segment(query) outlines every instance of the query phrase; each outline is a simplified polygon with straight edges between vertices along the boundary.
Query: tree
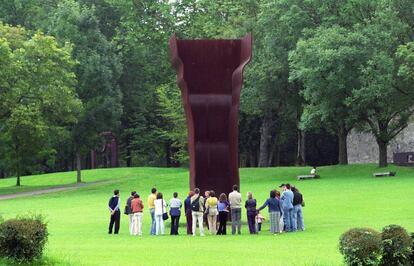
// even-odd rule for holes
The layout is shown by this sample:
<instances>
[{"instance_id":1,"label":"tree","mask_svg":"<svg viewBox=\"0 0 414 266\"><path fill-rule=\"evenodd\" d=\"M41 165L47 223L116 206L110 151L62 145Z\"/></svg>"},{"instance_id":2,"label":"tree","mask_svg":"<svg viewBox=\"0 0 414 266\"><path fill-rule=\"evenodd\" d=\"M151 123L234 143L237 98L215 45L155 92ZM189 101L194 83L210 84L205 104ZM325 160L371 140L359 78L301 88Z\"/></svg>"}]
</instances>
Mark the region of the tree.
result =
<instances>
[{"instance_id":1,"label":"tree","mask_svg":"<svg viewBox=\"0 0 414 266\"><path fill-rule=\"evenodd\" d=\"M166 166L177 165L188 162L187 132L184 110L180 92L174 84L161 85L157 90L157 107L156 112L159 117L160 124L158 127L158 131L159 139L163 139L167 146L166 151L167 161L172 160Z\"/></svg>"},{"instance_id":2,"label":"tree","mask_svg":"<svg viewBox=\"0 0 414 266\"><path fill-rule=\"evenodd\" d=\"M169 61L167 45L168 40L172 33L172 18L170 12L170 4L166 1L151 1L136 1L116 2L117 7L123 15L115 39L123 68L119 84L124 97L122 101L124 112L121 118L122 157L125 159L127 166L138 165L167 165L170 158L166 154L171 151L165 148L169 145L165 139L160 139L158 134L160 124L159 117L154 111L157 107L157 88L166 84L170 84L174 81L173 70Z\"/></svg>"},{"instance_id":3,"label":"tree","mask_svg":"<svg viewBox=\"0 0 414 266\"><path fill-rule=\"evenodd\" d=\"M399 91L403 94L407 96L412 100L414 100L414 90L412 85L410 85L414 83L414 42L410 42L405 44L398 47L396 55L397 55L397 59L400 63L397 75L401 80L401 81L406 89L407 90ZM397 88L400 89L402 88Z\"/></svg>"},{"instance_id":4,"label":"tree","mask_svg":"<svg viewBox=\"0 0 414 266\"><path fill-rule=\"evenodd\" d=\"M59 47L54 38L38 33L30 37L23 28L4 25L0 23L0 53L2 68L0 78L2 109L0 120L2 127L0 131L2 142L8 146L8 160L16 171L17 180L16 185L20 187L20 176L23 171L33 166L37 158L51 158L55 152L52 148L53 137L63 133L69 125L74 124L82 106L76 95L74 88L76 81L73 69L76 63L71 57L71 45Z\"/></svg>"},{"instance_id":5,"label":"tree","mask_svg":"<svg viewBox=\"0 0 414 266\"><path fill-rule=\"evenodd\" d=\"M288 53L294 49L299 38L303 36L304 29L317 27L318 23L318 14L313 14L313 5L308 1L297 0L293 1L279 0L277 1L261 1L256 20L253 24L255 35L253 60L250 67L246 69L246 85L242 93L242 111L257 115L261 118L259 166L268 166L272 160L272 154L276 154L281 144L289 139L283 136L296 135L296 160L298 164L304 164L306 159L304 145L305 132L298 127L302 110L303 98L298 94L302 86L299 82L289 82L289 70Z\"/></svg>"},{"instance_id":6,"label":"tree","mask_svg":"<svg viewBox=\"0 0 414 266\"><path fill-rule=\"evenodd\" d=\"M302 123L305 128L326 128L337 134L339 141L339 164L347 164L347 152L346 141L348 133L353 127L357 119L347 104L347 99L355 89L359 89L361 85L359 81L360 71L360 66L364 63L366 42L366 38L360 33L351 31L339 26L335 26L330 28L319 27L311 37L299 41L295 50L290 55L291 69L290 78L293 80L299 80L304 84L303 95L307 102L304 113L302 117Z\"/></svg>"},{"instance_id":7,"label":"tree","mask_svg":"<svg viewBox=\"0 0 414 266\"><path fill-rule=\"evenodd\" d=\"M122 111L122 107L121 103L122 95L118 86L118 80L120 75L121 69L119 58L116 54L114 44L107 40L100 30L94 7L89 8L72 0L67 0L60 3L54 13L49 25L48 31L55 36L60 43L70 42L74 44L73 54L75 58L79 63L75 70L78 81L76 88L77 93L84 104L84 109L77 124L71 129L73 150L76 156L77 182L81 182L81 164L82 158L89 150L94 148L99 141L100 133L104 131L116 131L119 126L119 122Z\"/></svg>"},{"instance_id":8,"label":"tree","mask_svg":"<svg viewBox=\"0 0 414 266\"><path fill-rule=\"evenodd\" d=\"M369 49L366 50L369 56L366 64L361 67L361 75L360 79L362 84L361 88L353 91L348 104L361 116L363 120L368 125L369 131L375 136L379 149L379 167L387 166L387 147L390 141L407 126L410 118L414 111L413 101L410 97L412 89L412 85L405 79L407 72L408 61L404 60L410 57L403 56L407 54L403 44L413 38L411 27L399 16L400 13L395 8L390 6L388 1L383 1L379 7L373 18L363 25L358 25L357 29L366 36L369 41Z\"/></svg>"}]
</instances>

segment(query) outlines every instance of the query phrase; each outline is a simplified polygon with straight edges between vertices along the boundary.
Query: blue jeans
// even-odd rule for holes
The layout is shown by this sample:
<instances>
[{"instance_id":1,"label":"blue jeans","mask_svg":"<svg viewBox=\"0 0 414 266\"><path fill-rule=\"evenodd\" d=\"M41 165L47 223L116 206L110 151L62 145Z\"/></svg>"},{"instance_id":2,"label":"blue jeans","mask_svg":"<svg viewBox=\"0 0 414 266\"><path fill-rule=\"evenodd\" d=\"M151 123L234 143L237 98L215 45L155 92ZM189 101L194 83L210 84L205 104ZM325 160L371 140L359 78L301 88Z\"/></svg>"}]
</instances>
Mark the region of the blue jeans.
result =
<instances>
[{"instance_id":1,"label":"blue jeans","mask_svg":"<svg viewBox=\"0 0 414 266\"><path fill-rule=\"evenodd\" d=\"M155 214L154 216L155 212L155 208L151 208L150 210L151 218L151 226L150 235L155 235L156 233L156 227Z\"/></svg>"},{"instance_id":2,"label":"blue jeans","mask_svg":"<svg viewBox=\"0 0 414 266\"><path fill-rule=\"evenodd\" d=\"M289 232L293 231L293 209L284 209L283 212L285 227L287 232Z\"/></svg>"},{"instance_id":3,"label":"blue jeans","mask_svg":"<svg viewBox=\"0 0 414 266\"><path fill-rule=\"evenodd\" d=\"M304 226L304 220L303 216L302 207L299 203L298 205L295 205L293 211L293 229L294 231L298 230L302 231L305 229Z\"/></svg>"},{"instance_id":4,"label":"blue jeans","mask_svg":"<svg viewBox=\"0 0 414 266\"><path fill-rule=\"evenodd\" d=\"M238 234L241 234L241 208L233 208L235 209L231 209L232 228L232 234L234 235L236 232L236 227L237 229Z\"/></svg>"}]
</instances>

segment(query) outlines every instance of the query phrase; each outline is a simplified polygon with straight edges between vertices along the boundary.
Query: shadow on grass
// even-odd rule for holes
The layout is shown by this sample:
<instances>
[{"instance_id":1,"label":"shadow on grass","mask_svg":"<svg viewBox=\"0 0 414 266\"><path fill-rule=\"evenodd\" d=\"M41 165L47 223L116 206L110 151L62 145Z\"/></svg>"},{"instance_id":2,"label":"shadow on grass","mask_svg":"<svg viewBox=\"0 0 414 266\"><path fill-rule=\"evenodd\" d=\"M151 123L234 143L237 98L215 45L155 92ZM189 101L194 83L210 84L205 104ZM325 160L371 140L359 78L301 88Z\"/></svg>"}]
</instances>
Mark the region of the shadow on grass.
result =
<instances>
[{"instance_id":1,"label":"shadow on grass","mask_svg":"<svg viewBox=\"0 0 414 266\"><path fill-rule=\"evenodd\" d=\"M31 262L17 262L13 260L6 258L0 258L0 265L17 266L42 266L61 265L73 265L68 262L64 261L60 259L46 257L42 257L42 258L35 260Z\"/></svg>"}]
</instances>

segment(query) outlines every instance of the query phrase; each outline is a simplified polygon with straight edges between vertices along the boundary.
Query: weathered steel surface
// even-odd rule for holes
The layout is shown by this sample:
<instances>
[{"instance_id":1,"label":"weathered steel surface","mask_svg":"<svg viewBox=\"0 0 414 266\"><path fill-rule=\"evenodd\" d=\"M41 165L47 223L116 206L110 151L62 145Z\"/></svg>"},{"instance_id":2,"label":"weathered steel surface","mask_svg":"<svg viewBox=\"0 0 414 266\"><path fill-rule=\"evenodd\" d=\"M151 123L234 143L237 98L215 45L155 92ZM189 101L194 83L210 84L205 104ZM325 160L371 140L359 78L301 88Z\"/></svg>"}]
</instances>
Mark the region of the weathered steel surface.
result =
<instances>
[{"instance_id":1,"label":"weathered steel surface","mask_svg":"<svg viewBox=\"0 0 414 266\"><path fill-rule=\"evenodd\" d=\"M187 121L190 162L190 188L199 187L202 191L209 190L214 190L218 193L229 193L234 184L239 185L238 156L238 126L240 95L243 79L243 68L250 61L252 52L252 37L249 33L245 38L230 40L177 40L175 35L170 38L171 61L177 72L177 82L180 87Z\"/></svg>"}]
</instances>

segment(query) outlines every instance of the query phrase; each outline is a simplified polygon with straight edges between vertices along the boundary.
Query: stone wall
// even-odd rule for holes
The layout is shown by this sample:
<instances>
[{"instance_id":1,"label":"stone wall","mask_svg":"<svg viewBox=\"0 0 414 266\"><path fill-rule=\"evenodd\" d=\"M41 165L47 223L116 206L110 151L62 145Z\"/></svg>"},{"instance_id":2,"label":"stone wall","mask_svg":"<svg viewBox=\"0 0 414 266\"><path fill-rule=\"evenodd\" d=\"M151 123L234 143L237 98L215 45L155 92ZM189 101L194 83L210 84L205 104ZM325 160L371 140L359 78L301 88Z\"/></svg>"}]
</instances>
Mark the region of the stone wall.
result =
<instances>
[{"instance_id":1,"label":"stone wall","mask_svg":"<svg viewBox=\"0 0 414 266\"><path fill-rule=\"evenodd\" d=\"M375 139L373 135L369 133L364 133L356 132L354 129L348 136L347 143L348 153L348 157L349 163L377 163L379 155L378 146ZM404 130L392 141L388 147L388 162L393 162L393 153L400 152L414 152L414 124L411 124Z\"/></svg>"}]
</instances>

